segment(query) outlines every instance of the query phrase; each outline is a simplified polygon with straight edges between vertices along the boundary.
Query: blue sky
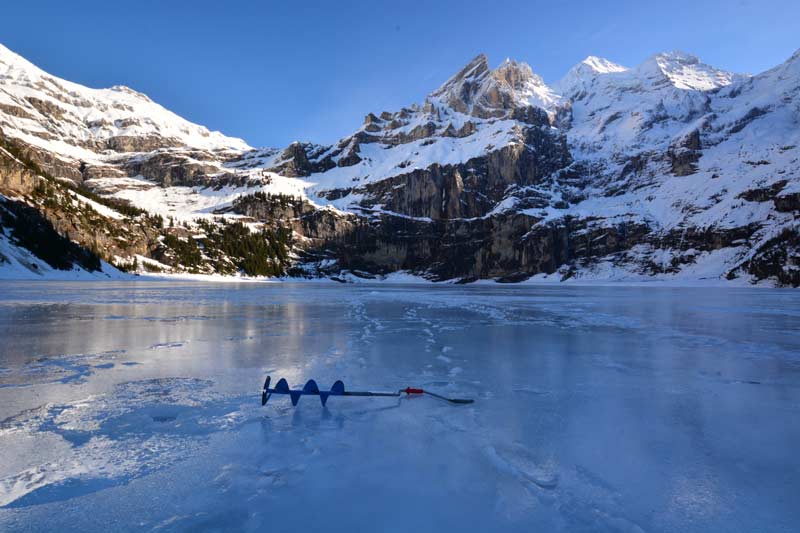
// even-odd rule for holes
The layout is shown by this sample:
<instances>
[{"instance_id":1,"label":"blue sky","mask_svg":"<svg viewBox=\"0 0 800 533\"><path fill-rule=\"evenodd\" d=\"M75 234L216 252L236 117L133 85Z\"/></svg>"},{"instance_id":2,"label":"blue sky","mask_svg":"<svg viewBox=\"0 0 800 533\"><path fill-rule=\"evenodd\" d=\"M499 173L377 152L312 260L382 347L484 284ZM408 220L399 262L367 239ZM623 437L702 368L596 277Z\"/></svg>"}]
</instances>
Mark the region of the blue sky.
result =
<instances>
[{"instance_id":1,"label":"blue sky","mask_svg":"<svg viewBox=\"0 0 800 533\"><path fill-rule=\"evenodd\" d=\"M694 53L706 62L728 70L757 73L786 60L800 45L800 3L796 0L661 1L567 2L414 1L369 2L329 1L283 2L153 1L60 1L4 2L0 19L0 42L55 75L93 87L121 84L133 87L186 118L243 139L256 146L283 146L296 139L329 143L357 129L367 111L392 110L419 101L475 55L485 51L494 67L507 57L527 62L548 82L554 81L588 54L602 56L630 67L656 52L676 49Z\"/></svg>"}]
</instances>

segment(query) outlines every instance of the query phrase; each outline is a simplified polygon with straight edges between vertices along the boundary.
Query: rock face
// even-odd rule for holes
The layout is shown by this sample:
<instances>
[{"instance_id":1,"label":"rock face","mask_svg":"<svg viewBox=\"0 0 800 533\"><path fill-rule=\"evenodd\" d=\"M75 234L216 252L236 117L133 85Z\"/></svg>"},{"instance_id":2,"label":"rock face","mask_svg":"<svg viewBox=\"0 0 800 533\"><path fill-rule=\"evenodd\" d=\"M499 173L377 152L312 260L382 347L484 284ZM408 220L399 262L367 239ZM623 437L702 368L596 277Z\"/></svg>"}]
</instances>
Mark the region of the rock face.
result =
<instances>
[{"instance_id":1,"label":"rock face","mask_svg":"<svg viewBox=\"0 0 800 533\"><path fill-rule=\"evenodd\" d=\"M408 216L435 220L479 217L487 215L508 193L510 189L541 184L548 177L567 166L571 160L564 137L547 129L524 127L515 131L517 142L504 146L485 155L473 158L461 163L446 165L435 163L426 168L417 168L380 181L368 183L354 191L365 195L359 206L369 209L379 209Z\"/></svg>"},{"instance_id":2,"label":"rock face","mask_svg":"<svg viewBox=\"0 0 800 533\"><path fill-rule=\"evenodd\" d=\"M35 175L31 170L21 163L18 159L14 144L7 141L2 135L2 131L0 131L0 190L10 195L19 195L29 193L35 186L36 180Z\"/></svg>"},{"instance_id":3,"label":"rock face","mask_svg":"<svg viewBox=\"0 0 800 533\"><path fill-rule=\"evenodd\" d=\"M632 69L592 56L572 68L562 80L549 87L527 64L507 60L493 70L483 54L475 58L423 101L393 112L368 113L358 131L329 146L297 142L283 149L252 149L243 142L184 121L141 94L121 86L97 91L54 78L4 48L0 48L0 129L27 165L19 166L8 150L0 161L0 195L30 194L38 172L70 181L87 194L101 193L124 212L138 205L176 229L154 227L151 219L140 232L125 222L130 238L126 244L112 231L92 236L92 224L60 209L38 206L56 230L85 245L100 246L120 257L151 257L181 269L180 255L205 261L191 241L243 218L253 229L292 232L296 275L337 275L346 270L366 277L404 270L436 280L492 278L510 283L538 275L566 279L741 279L797 286L800 281L800 129L800 52L776 68L752 77L720 71L681 51L658 54ZM230 272L226 259L208 259L205 267ZM175 254L163 248L167 240L177 247Z\"/></svg>"}]
</instances>

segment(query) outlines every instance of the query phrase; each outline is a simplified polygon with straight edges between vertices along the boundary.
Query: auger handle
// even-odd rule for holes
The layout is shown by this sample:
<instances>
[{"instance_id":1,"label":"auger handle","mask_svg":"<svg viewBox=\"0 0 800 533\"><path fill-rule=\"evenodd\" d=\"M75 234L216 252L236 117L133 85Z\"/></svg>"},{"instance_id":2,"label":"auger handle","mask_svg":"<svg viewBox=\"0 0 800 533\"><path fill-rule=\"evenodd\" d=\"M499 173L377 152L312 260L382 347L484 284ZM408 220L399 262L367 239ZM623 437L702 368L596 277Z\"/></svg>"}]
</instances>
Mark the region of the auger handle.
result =
<instances>
[{"instance_id":1,"label":"auger handle","mask_svg":"<svg viewBox=\"0 0 800 533\"><path fill-rule=\"evenodd\" d=\"M423 394L425 390L418 388L412 388L408 387L400 392L404 392L409 395L412 394Z\"/></svg>"}]
</instances>

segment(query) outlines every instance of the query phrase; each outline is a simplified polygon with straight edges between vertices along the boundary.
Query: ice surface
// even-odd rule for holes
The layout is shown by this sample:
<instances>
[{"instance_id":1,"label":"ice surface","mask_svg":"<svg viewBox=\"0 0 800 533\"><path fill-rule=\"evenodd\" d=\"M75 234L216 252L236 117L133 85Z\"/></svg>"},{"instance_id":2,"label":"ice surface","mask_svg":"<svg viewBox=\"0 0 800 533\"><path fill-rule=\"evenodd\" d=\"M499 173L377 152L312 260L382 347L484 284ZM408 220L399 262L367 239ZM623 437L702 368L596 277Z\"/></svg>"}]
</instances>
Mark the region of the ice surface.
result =
<instances>
[{"instance_id":1,"label":"ice surface","mask_svg":"<svg viewBox=\"0 0 800 533\"><path fill-rule=\"evenodd\" d=\"M800 487L800 335L800 293L770 289L542 286L475 286L290 284L220 284L185 282L0 282L0 530L155 530L320 531L795 531L800 521L796 495ZM278 396L262 409L259 390L266 373L300 386L310 377L326 388L340 377L350 389L394 390L410 385L477 400L470 406L452 406L430 398L392 399L331 398L325 411L314 398L302 398L297 409Z\"/></svg>"}]
</instances>

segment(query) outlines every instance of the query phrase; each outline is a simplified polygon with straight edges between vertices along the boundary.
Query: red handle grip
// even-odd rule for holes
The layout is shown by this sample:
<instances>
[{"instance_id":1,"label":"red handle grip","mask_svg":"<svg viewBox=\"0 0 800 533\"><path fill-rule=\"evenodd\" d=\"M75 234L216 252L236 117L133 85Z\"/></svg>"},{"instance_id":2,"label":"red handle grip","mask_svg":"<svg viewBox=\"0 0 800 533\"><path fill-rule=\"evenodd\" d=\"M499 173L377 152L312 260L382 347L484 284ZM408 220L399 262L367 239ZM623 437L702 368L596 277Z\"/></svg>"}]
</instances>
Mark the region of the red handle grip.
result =
<instances>
[{"instance_id":1,"label":"red handle grip","mask_svg":"<svg viewBox=\"0 0 800 533\"><path fill-rule=\"evenodd\" d=\"M422 394L424 393L423 389L407 387L404 391L407 394Z\"/></svg>"}]
</instances>

